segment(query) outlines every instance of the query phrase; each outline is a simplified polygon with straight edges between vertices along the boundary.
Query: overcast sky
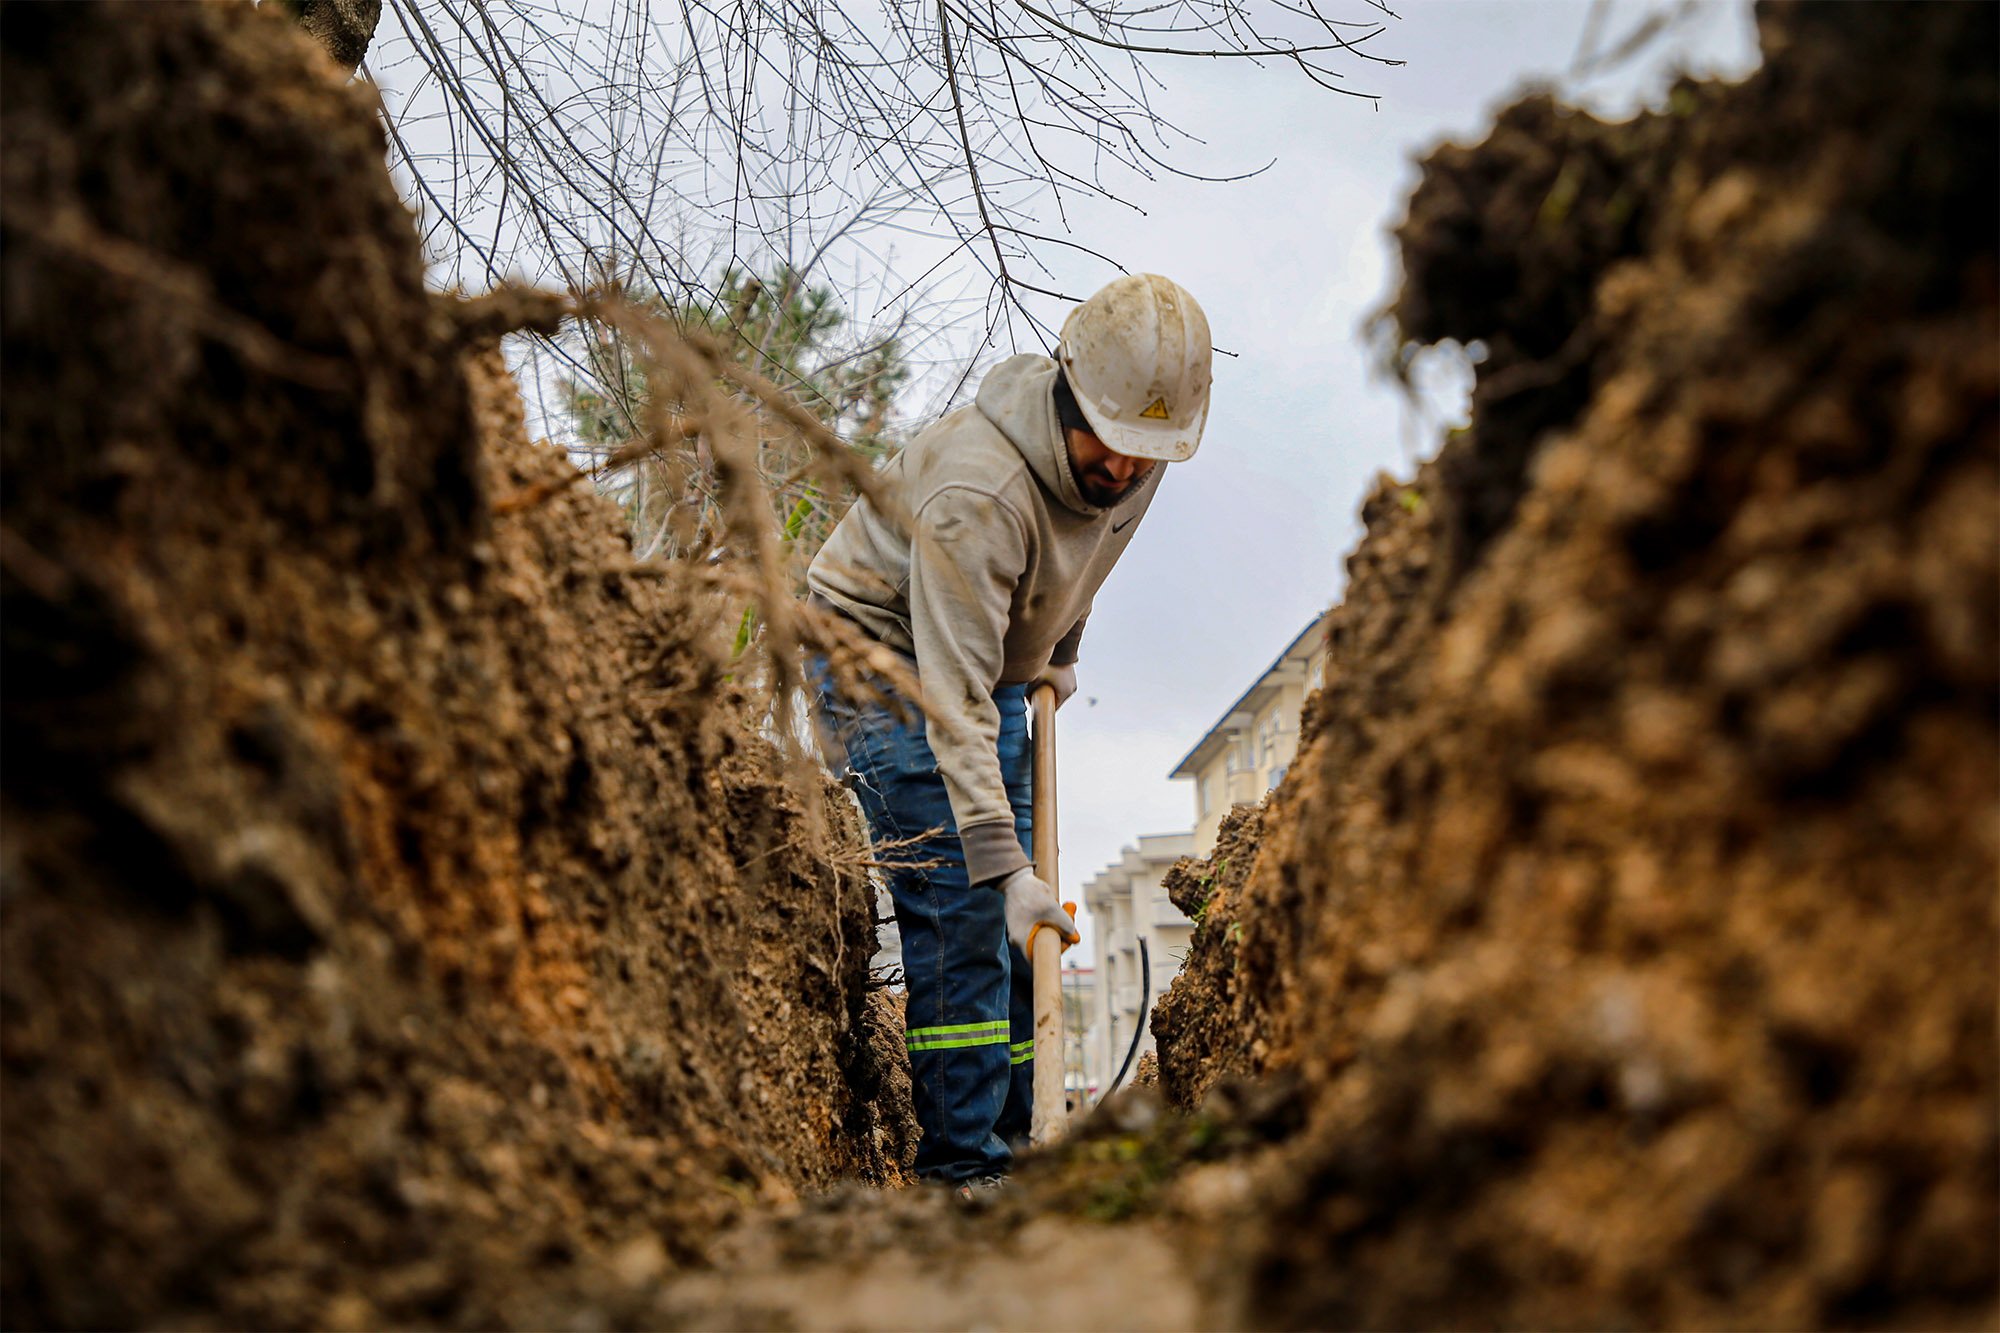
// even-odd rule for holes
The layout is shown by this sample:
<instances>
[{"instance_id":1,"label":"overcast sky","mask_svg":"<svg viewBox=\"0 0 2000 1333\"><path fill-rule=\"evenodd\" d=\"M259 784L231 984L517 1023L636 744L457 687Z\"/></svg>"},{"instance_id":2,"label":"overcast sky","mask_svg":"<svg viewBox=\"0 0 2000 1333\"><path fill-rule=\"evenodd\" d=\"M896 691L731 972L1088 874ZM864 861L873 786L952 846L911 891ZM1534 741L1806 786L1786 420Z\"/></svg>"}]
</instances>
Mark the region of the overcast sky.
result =
<instances>
[{"instance_id":1,"label":"overcast sky","mask_svg":"<svg viewBox=\"0 0 2000 1333\"><path fill-rule=\"evenodd\" d=\"M1134 193L1144 219L1103 207L1076 214L1078 236L1132 269L1170 275L1203 303L1217 345L1239 355L1217 358L1211 418L1198 456L1171 469L1137 538L1098 596L1079 664L1079 696L1061 711L1058 748L1063 894L1071 897L1140 834L1185 831L1194 821L1192 786L1165 775L1304 626L1340 598L1345 558L1359 540L1358 507L1379 471L1405 476L1435 447L1442 425L1416 423L1400 392L1371 378L1359 329L1390 293L1395 266L1387 232L1401 218L1419 157L1442 140L1478 141L1495 111L1531 80L1555 81L1613 115L1661 99L1676 68L1738 76L1756 65L1755 33L1746 3L1704 5L1635 60L1580 87L1565 79L1590 8L1579 0L1391 0L1398 18L1372 48L1407 65L1357 69L1351 83L1382 95L1378 110L1275 71L1196 61L1177 85L1169 113L1200 131L1210 146L1179 160L1195 171L1276 158L1275 168L1252 181L1216 186L1168 180ZM1613 7L1606 29L1623 32L1647 10L1631 0ZM1063 278L1086 292L1107 279L1101 269L1079 262Z\"/></svg>"}]
</instances>

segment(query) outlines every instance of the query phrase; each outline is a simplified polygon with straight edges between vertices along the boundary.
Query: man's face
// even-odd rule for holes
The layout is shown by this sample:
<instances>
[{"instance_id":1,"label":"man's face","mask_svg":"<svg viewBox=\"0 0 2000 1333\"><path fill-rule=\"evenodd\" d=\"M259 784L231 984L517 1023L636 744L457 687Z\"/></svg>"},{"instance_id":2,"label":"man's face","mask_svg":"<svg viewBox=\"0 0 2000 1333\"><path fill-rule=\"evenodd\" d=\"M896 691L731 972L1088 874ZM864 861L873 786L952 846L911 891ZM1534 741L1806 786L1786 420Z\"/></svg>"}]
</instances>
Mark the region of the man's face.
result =
<instances>
[{"instance_id":1,"label":"man's face","mask_svg":"<svg viewBox=\"0 0 2000 1333\"><path fill-rule=\"evenodd\" d=\"M1109 509L1149 474L1155 460L1137 458L1112 451L1095 433L1070 427L1065 435L1072 470L1084 499L1096 506Z\"/></svg>"}]
</instances>

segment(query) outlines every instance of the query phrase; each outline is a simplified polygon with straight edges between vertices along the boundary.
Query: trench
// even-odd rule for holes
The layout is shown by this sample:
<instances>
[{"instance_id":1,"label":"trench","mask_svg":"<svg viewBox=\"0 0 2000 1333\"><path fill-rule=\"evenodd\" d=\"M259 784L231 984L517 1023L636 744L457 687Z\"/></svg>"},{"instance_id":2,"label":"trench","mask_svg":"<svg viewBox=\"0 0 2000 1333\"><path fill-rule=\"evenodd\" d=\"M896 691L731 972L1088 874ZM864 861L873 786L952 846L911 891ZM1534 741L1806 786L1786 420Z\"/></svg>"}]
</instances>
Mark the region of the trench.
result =
<instances>
[{"instance_id":1,"label":"trench","mask_svg":"<svg viewBox=\"0 0 2000 1333\"><path fill-rule=\"evenodd\" d=\"M1995 813L2000 813L2000 373L1995 10L1988 6L1764 5L1765 67L1739 84L1682 83L1662 110L1616 125L1532 96L1428 160L1403 225L1402 336L1486 342L1471 427L1370 497L1296 762L1262 806L1233 814L1213 857L1176 867L1168 888L1199 925L1184 971L1157 1010L1158 1072L972 1206L908 1179L914 1131L896 998L867 972L875 922L860 833L830 787L763 739L763 702L731 666L740 595L688 571L635 561L618 514L527 433L496 339L552 315L544 298L433 296L369 106L288 23L247 6L10 6L0 12L0 228L7 400L0 431L0 588L6 761L0 795L0 1320L9 1326L938 1327L1989 1326L2000 1312Z\"/></svg>"}]
</instances>

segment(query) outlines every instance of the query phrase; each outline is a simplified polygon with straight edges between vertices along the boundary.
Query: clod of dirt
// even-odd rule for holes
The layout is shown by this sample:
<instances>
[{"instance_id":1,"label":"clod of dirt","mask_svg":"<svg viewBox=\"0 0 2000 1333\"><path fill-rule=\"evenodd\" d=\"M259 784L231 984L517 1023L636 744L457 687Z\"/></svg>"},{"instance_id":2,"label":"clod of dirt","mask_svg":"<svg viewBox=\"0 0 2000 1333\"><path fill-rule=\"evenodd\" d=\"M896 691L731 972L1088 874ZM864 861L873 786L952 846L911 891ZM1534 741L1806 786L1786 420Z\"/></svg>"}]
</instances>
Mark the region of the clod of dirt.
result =
<instances>
[{"instance_id":1,"label":"clod of dirt","mask_svg":"<svg viewBox=\"0 0 2000 1333\"><path fill-rule=\"evenodd\" d=\"M827 790L792 783L731 687L712 627L734 620L699 583L633 564L616 510L577 487L496 518L494 503L570 466L523 436L520 401L493 351L462 351L508 321L494 302L452 315L426 295L416 236L388 178L374 109L269 5L10 5L0 12L0 224L8 409L0 429L0 611L6 675L0 942L1 1292L10 1326L537 1324L665 1279L743 1209L845 1177L899 1180L913 1131L889 1068L900 1020L867 985L873 905L844 806Z\"/></svg>"},{"instance_id":2,"label":"clod of dirt","mask_svg":"<svg viewBox=\"0 0 2000 1333\"><path fill-rule=\"evenodd\" d=\"M1215 847L1208 858L1183 858L1167 871L1162 884L1174 905L1196 923L1184 967L1150 1014L1156 1040L1158 1085L1170 1106L1191 1110L1217 1080L1227 1076L1253 1077L1264 1072L1273 1047L1266 1019L1285 1010L1281 998L1270 989L1275 977L1260 976L1255 991L1240 986L1239 961L1245 926L1240 913L1242 889L1255 862L1264 832L1267 806L1238 805L1222 818Z\"/></svg>"},{"instance_id":3,"label":"clod of dirt","mask_svg":"<svg viewBox=\"0 0 2000 1333\"><path fill-rule=\"evenodd\" d=\"M1436 154L1404 228L1406 333L1488 341L1471 425L1408 485L1378 488L1299 758L1266 813L1258 863L1227 903L1241 929L1232 957L1205 930L1190 961L1190 993L1163 1000L1162 1081L1186 1095L1257 1036L1309 1086L1309 1127L1258 1169L1222 1260L1255 1319L1285 1327L1952 1326L1992 1322L2000 1276L2000 1074L1994 1037L2000 757L2000 337L1996 183L2000 35L1992 6L1764 5L1765 69L1738 87L1681 85L1664 112L1621 127L1535 100L1502 115L1488 143Z\"/></svg>"}]
</instances>

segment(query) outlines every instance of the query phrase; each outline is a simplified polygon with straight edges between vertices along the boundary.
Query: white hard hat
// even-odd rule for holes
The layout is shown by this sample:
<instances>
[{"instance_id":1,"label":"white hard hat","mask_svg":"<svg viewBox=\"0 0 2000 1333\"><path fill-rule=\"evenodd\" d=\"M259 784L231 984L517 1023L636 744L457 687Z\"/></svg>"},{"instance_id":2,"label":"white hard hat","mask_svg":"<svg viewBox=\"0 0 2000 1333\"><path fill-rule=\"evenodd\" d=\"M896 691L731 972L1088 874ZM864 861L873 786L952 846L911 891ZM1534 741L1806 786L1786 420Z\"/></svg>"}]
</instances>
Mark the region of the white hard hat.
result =
<instances>
[{"instance_id":1,"label":"white hard hat","mask_svg":"<svg viewBox=\"0 0 2000 1333\"><path fill-rule=\"evenodd\" d=\"M1200 305L1181 286L1159 275L1139 274L1118 278L1074 309L1064 323L1057 355L1075 398L1098 437L1111 449L1128 456L1173 462L1187 459L1196 452L1208 413L1212 355L1209 326Z\"/></svg>"}]
</instances>

